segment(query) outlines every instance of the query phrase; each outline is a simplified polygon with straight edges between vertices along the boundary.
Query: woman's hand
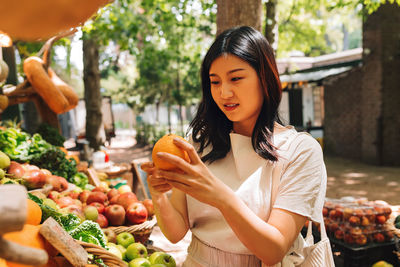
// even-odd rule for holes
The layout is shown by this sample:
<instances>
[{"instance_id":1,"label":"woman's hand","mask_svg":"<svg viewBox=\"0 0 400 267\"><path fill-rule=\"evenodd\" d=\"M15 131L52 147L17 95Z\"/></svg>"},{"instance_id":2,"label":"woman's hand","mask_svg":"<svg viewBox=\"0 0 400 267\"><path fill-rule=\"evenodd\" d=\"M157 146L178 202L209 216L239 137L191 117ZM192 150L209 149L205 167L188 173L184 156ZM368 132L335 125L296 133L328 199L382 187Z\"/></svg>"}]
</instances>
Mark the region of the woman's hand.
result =
<instances>
[{"instance_id":1,"label":"woman's hand","mask_svg":"<svg viewBox=\"0 0 400 267\"><path fill-rule=\"evenodd\" d=\"M164 193L172 189L172 186L169 184L167 182L164 178L159 177L159 175L157 175L158 170L154 165L152 162L146 162L141 165L141 169L147 173L147 181L149 186L149 190L152 196L153 197L160 194Z\"/></svg>"},{"instance_id":2,"label":"woman's hand","mask_svg":"<svg viewBox=\"0 0 400 267\"><path fill-rule=\"evenodd\" d=\"M153 174L159 179L165 179L167 183L193 197L202 202L218 208L218 206L224 203L227 194L234 194L234 192L227 186L213 175L199 157L194 147L190 144L178 138L174 138L174 144L187 152L190 159L190 164L180 157L167 153L161 152L157 153L157 156L166 161L176 166L179 170L173 171L158 170Z\"/></svg>"}]
</instances>

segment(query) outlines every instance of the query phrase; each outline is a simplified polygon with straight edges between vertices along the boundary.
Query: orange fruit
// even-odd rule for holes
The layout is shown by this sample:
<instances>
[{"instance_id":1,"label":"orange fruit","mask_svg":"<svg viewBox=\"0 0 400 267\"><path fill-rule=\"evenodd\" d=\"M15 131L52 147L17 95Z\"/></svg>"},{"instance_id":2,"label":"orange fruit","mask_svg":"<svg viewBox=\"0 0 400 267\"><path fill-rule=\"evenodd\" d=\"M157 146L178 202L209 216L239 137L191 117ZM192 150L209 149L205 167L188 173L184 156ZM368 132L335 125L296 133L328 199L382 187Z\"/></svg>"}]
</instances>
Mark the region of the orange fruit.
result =
<instances>
[{"instance_id":1,"label":"orange fruit","mask_svg":"<svg viewBox=\"0 0 400 267\"><path fill-rule=\"evenodd\" d=\"M179 138L182 140L186 141L185 139L180 136L173 134L169 134L165 135L156 142L153 149L152 154L152 159L154 163L155 166L161 169L166 170L172 170L176 169L176 166L169 163L159 158L156 154L159 152L164 152L172 154L177 156L187 161L188 162L190 162L189 156L188 156L187 152L181 149L173 143L173 139L175 138Z\"/></svg>"},{"instance_id":2,"label":"orange fruit","mask_svg":"<svg viewBox=\"0 0 400 267\"><path fill-rule=\"evenodd\" d=\"M58 254L56 249L42 237L40 233L39 234L40 225L35 225L25 224L23 230L19 231L7 233L3 235L3 238L21 245L39 249L45 249L49 255L49 258ZM7 261L7 265L10 267L31 267L31 265L26 265ZM51 265L49 260L49 264L43 265L49 267L55 265Z\"/></svg>"},{"instance_id":3,"label":"orange fruit","mask_svg":"<svg viewBox=\"0 0 400 267\"><path fill-rule=\"evenodd\" d=\"M41 221L42 215L42 211L40 207L37 203L30 199L27 199L27 215L26 224L37 225L39 225Z\"/></svg>"}]
</instances>

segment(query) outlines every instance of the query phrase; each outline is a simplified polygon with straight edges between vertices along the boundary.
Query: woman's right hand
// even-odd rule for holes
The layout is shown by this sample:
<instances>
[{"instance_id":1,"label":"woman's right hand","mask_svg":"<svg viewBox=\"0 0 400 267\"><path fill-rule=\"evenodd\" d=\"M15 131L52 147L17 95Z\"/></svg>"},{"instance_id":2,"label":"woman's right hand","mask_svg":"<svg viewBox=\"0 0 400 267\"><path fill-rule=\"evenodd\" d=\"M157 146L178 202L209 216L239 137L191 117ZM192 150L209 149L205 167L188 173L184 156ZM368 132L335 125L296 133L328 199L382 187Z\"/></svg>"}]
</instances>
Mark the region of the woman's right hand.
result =
<instances>
[{"instance_id":1,"label":"woman's right hand","mask_svg":"<svg viewBox=\"0 0 400 267\"><path fill-rule=\"evenodd\" d=\"M160 178L158 174L158 169L155 167L153 162L146 162L141 165L141 169L147 173L148 174L147 179L148 184L150 192L153 198L156 195L162 194L172 189L172 186L169 184L167 182L164 178Z\"/></svg>"}]
</instances>

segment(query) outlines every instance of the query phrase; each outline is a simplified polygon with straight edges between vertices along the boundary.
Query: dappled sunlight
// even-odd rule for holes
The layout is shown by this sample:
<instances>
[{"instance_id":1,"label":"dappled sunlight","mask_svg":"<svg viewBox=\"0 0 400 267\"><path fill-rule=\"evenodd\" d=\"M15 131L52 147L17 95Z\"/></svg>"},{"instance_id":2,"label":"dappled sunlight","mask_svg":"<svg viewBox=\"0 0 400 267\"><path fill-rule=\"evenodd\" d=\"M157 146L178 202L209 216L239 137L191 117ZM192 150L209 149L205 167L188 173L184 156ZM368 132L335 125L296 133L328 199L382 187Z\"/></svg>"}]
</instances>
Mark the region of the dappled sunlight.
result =
<instances>
[{"instance_id":1,"label":"dappled sunlight","mask_svg":"<svg viewBox=\"0 0 400 267\"><path fill-rule=\"evenodd\" d=\"M346 179L344 183L348 185L360 184L361 182L362 181L350 179Z\"/></svg>"},{"instance_id":2,"label":"dappled sunlight","mask_svg":"<svg viewBox=\"0 0 400 267\"><path fill-rule=\"evenodd\" d=\"M361 178L369 176L365 173L349 172L351 173L345 173L341 176L348 178Z\"/></svg>"},{"instance_id":3,"label":"dappled sunlight","mask_svg":"<svg viewBox=\"0 0 400 267\"><path fill-rule=\"evenodd\" d=\"M396 187L399 186L399 183L394 181L390 181L392 182L388 182L387 185L388 186L392 187Z\"/></svg>"}]
</instances>

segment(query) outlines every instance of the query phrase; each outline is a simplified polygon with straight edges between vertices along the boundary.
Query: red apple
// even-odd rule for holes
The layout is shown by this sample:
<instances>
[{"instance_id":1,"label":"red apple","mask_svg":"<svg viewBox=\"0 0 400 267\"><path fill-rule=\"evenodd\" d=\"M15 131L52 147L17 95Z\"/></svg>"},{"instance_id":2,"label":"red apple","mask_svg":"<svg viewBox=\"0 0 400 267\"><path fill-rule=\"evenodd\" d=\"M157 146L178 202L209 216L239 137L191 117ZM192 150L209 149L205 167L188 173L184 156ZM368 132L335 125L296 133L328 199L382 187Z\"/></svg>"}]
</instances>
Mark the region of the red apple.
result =
<instances>
[{"instance_id":1,"label":"red apple","mask_svg":"<svg viewBox=\"0 0 400 267\"><path fill-rule=\"evenodd\" d=\"M99 213L98 216L97 221L96 221L99 225L101 228L105 228L108 227L108 221L107 219L103 214Z\"/></svg>"},{"instance_id":2,"label":"red apple","mask_svg":"<svg viewBox=\"0 0 400 267\"><path fill-rule=\"evenodd\" d=\"M75 191L71 191L68 193L68 197L69 196L74 199L78 199L79 195L79 193Z\"/></svg>"},{"instance_id":3,"label":"red apple","mask_svg":"<svg viewBox=\"0 0 400 267\"><path fill-rule=\"evenodd\" d=\"M142 203L146 208L148 212L148 216L151 217L154 215L154 208L153 203L151 199L146 199L142 201Z\"/></svg>"},{"instance_id":4,"label":"red apple","mask_svg":"<svg viewBox=\"0 0 400 267\"><path fill-rule=\"evenodd\" d=\"M25 170L21 164L17 162L13 161L11 161L9 166L8 169L7 173L11 175L15 178L22 178L25 172Z\"/></svg>"},{"instance_id":5,"label":"red apple","mask_svg":"<svg viewBox=\"0 0 400 267\"><path fill-rule=\"evenodd\" d=\"M23 178L24 184L28 189L33 189L42 188L46 183L46 177L44 173L43 173L39 170L28 170L26 171L25 171L22 178Z\"/></svg>"},{"instance_id":6,"label":"red apple","mask_svg":"<svg viewBox=\"0 0 400 267\"><path fill-rule=\"evenodd\" d=\"M67 211L67 213L71 213L74 214L79 217L81 221L84 221L85 219L85 215L81 207L80 207L76 205L72 205L68 206L62 209L63 210Z\"/></svg>"},{"instance_id":7,"label":"red apple","mask_svg":"<svg viewBox=\"0 0 400 267\"><path fill-rule=\"evenodd\" d=\"M130 224L140 224L146 221L148 216L148 213L146 208L143 204L139 202L134 202L136 203L132 203L128 208L126 212L126 216L127 220Z\"/></svg>"},{"instance_id":8,"label":"red apple","mask_svg":"<svg viewBox=\"0 0 400 267\"><path fill-rule=\"evenodd\" d=\"M110 199L109 203L112 204L118 204L118 200L120 195L118 195L120 194L116 195Z\"/></svg>"},{"instance_id":9,"label":"red apple","mask_svg":"<svg viewBox=\"0 0 400 267\"><path fill-rule=\"evenodd\" d=\"M65 191L68 187L68 183L66 179L62 177L53 175L46 177L46 183L52 185L53 189L54 190L60 192Z\"/></svg>"},{"instance_id":10,"label":"red apple","mask_svg":"<svg viewBox=\"0 0 400 267\"><path fill-rule=\"evenodd\" d=\"M114 196L120 195L119 194L119 193L117 189L116 188L112 188L112 189L108 191L107 196L110 201Z\"/></svg>"},{"instance_id":11,"label":"red apple","mask_svg":"<svg viewBox=\"0 0 400 267\"><path fill-rule=\"evenodd\" d=\"M111 205L105 208L105 215L108 220L109 224L115 226L119 226L124 224L125 220L125 210L121 205L113 204L115 205Z\"/></svg>"},{"instance_id":12,"label":"red apple","mask_svg":"<svg viewBox=\"0 0 400 267\"><path fill-rule=\"evenodd\" d=\"M99 214L103 214L105 210L105 206L102 204L98 202L93 202L88 205L93 206L97 208Z\"/></svg>"},{"instance_id":13,"label":"red apple","mask_svg":"<svg viewBox=\"0 0 400 267\"><path fill-rule=\"evenodd\" d=\"M79 199L82 203L86 203L87 199L91 192L88 190L83 190L79 195Z\"/></svg>"},{"instance_id":14,"label":"red apple","mask_svg":"<svg viewBox=\"0 0 400 267\"><path fill-rule=\"evenodd\" d=\"M124 207L125 211L132 203L138 202L138 200L136 196L133 192L125 192L120 195L117 201L117 205L118 204Z\"/></svg>"},{"instance_id":15,"label":"red apple","mask_svg":"<svg viewBox=\"0 0 400 267\"><path fill-rule=\"evenodd\" d=\"M70 198L72 197L67 196L59 198L56 202L59 206L61 208L68 207L66 206L74 205L75 203L74 199Z\"/></svg>"},{"instance_id":16,"label":"red apple","mask_svg":"<svg viewBox=\"0 0 400 267\"><path fill-rule=\"evenodd\" d=\"M101 192L106 194L107 193L107 189L103 187L99 186L95 187L92 191L93 192Z\"/></svg>"},{"instance_id":17,"label":"red apple","mask_svg":"<svg viewBox=\"0 0 400 267\"><path fill-rule=\"evenodd\" d=\"M98 202L102 204L104 204L107 200L107 195L102 192L101 192L95 191L97 192L91 192L88 197L86 201L87 204L89 204L93 202Z\"/></svg>"},{"instance_id":18,"label":"red apple","mask_svg":"<svg viewBox=\"0 0 400 267\"><path fill-rule=\"evenodd\" d=\"M50 192L47 197L51 199L56 202L57 202L58 199L62 197L62 195L57 191L50 191Z\"/></svg>"}]
</instances>

